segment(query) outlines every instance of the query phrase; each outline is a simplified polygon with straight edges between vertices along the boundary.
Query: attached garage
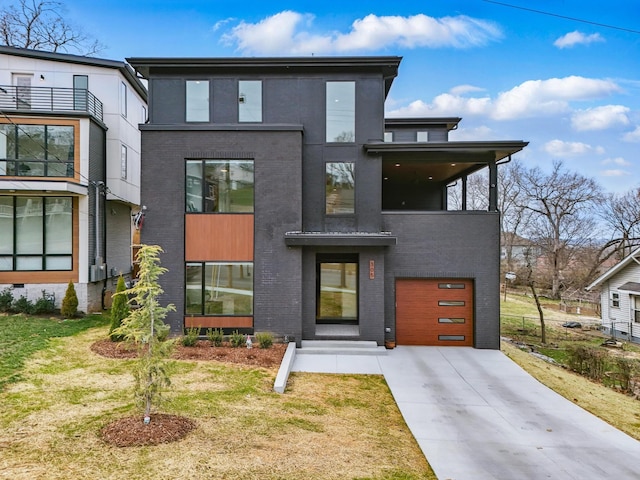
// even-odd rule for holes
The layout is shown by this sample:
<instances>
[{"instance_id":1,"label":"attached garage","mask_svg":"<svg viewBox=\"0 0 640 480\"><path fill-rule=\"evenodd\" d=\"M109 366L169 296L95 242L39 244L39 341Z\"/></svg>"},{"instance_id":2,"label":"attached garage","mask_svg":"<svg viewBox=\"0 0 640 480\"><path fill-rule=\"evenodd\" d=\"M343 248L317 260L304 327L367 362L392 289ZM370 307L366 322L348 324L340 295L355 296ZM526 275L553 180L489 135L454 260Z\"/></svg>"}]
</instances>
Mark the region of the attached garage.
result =
<instances>
[{"instance_id":1,"label":"attached garage","mask_svg":"<svg viewBox=\"0 0 640 480\"><path fill-rule=\"evenodd\" d=\"M473 287L473 281L469 279L396 279L396 341L398 345L466 346L473 346L474 342L473 333L473 314L474 310L473 301L474 296Z\"/></svg>"}]
</instances>

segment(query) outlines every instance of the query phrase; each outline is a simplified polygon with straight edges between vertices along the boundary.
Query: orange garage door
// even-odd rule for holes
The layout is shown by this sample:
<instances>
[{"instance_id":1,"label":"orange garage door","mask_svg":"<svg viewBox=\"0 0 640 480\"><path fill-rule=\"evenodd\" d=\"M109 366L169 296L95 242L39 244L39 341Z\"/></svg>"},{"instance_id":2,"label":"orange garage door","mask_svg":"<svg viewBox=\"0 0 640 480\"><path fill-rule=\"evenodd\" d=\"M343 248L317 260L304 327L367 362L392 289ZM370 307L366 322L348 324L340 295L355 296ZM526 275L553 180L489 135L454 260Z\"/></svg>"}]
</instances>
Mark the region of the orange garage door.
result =
<instances>
[{"instance_id":1,"label":"orange garage door","mask_svg":"<svg viewBox=\"0 0 640 480\"><path fill-rule=\"evenodd\" d=\"M404 345L473 346L473 281L468 279L396 279L396 340L399 345Z\"/></svg>"}]
</instances>

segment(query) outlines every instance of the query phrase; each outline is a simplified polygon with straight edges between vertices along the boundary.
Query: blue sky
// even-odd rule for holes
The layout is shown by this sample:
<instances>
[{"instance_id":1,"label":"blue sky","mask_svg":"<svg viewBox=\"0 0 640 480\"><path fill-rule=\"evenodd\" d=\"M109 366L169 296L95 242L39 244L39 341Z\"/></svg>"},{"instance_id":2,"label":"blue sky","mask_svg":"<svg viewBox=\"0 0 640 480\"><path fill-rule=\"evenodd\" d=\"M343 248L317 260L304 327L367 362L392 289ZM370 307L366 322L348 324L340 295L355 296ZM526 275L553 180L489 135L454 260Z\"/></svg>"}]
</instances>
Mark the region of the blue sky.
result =
<instances>
[{"instance_id":1,"label":"blue sky","mask_svg":"<svg viewBox=\"0 0 640 480\"><path fill-rule=\"evenodd\" d=\"M528 165L548 170L554 160L562 160L568 169L596 179L607 191L621 193L640 186L640 0L587 1L583 0L514 0L497 1L477 0L372 1L362 2L183 0L66 0L67 18L106 45L100 57L120 60L130 57L185 57L350 55L398 55L404 58L386 104L387 116L462 116L459 130L452 133L450 140L525 140L531 143L518 157Z\"/></svg>"}]
</instances>

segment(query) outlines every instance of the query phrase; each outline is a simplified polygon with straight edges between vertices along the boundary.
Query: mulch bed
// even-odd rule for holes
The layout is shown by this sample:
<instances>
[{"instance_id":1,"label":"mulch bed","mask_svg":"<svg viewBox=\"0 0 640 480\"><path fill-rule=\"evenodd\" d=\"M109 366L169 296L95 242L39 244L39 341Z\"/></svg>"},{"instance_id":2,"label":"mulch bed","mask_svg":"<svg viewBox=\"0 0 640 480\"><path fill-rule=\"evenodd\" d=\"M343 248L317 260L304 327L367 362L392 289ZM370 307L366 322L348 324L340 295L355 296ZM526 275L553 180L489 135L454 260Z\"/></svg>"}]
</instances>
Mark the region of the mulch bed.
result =
<instances>
[{"instance_id":1,"label":"mulch bed","mask_svg":"<svg viewBox=\"0 0 640 480\"><path fill-rule=\"evenodd\" d=\"M287 345L283 344L274 344L268 349L260 349L257 345L250 349L243 347L233 348L227 343L215 348L208 340L199 340L194 347L185 347L178 342L175 347L172 358L180 360L188 360L219 361L228 363L239 364L269 368L279 366L282 361ZM109 339L105 339L92 343L91 350L95 353L108 358L135 358L139 355L137 349L124 342L113 342Z\"/></svg>"},{"instance_id":2,"label":"mulch bed","mask_svg":"<svg viewBox=\"0 0 640 480\"><path fill-rule=\"evenodd\" d=\"M114 421L102 429L101 436L105 442L118 447L139 446L148 446L177 441L184 437L197 426L192 420L178 415L152 414L150 424L144 424L142 416L127 417ZM186 347L177 342L173 354L172 359L183 360L218 361L228 363L270 368L279 366L287 348L287 344L273 344L269 349L262 349L256 346L250 349L243 347L233 348L227 343L215 348L208 340L199 340L194 347ZM138 351L135 347L123 342L114 342L109 339L104 339L95 342L90 346L93 352L104 357L125 359L138 357Z\"/></svg>"},{"instance_id":3,"label":"mulch bed","mask_svg":"<svg viewBox=\"0 0 640 480\"><path fill-rule=\"evenodd\" d=\"M151 414L149 423L145 425L143 416L132 416L116 420L105 427L101 431L101 437L109 444L120 447L141 446L150 446L173 442L183 439L189 432L196 428L196 423L185 417L166 414Z\"/></svg>"}]
</instances>

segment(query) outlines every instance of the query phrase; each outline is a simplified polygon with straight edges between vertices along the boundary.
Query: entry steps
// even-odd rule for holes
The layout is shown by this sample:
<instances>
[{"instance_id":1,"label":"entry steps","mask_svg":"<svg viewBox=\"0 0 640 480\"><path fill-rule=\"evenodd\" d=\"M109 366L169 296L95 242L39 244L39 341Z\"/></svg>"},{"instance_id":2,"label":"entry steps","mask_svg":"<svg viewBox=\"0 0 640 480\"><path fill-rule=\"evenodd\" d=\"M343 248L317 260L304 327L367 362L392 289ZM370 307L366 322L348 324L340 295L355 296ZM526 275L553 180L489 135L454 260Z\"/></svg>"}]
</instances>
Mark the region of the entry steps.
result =
<instances>
[{"instance_id":1,"label":"entry steps","mask_svg":"<svg viewBox=\"0 0 640 480\"><path fill-rule=\"evenodd\" d=\"M375 341L338 340L301 340L301 348L296 349L296 355L312 354L341 355L386 355L388 350L383 346L378 346Z\"/></svg>"}]
</instances>

